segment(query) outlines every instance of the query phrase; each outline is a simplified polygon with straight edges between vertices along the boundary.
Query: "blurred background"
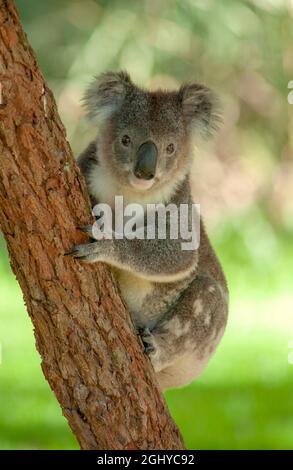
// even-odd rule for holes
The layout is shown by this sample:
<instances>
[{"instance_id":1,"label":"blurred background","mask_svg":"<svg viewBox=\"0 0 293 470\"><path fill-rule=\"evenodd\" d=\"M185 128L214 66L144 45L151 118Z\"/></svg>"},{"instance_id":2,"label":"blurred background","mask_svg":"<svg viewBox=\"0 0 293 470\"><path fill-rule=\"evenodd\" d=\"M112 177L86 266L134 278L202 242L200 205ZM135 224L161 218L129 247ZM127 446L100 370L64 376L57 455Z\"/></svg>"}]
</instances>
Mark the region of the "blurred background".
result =
<instances>
[{"instance_id":1,"label":"blurred background","mask_svg":"<svg viewBox=\"0 0 293 470\"><path fill-rule=\"evenodd\" d=\"M292 273L293 249L293 104L293 97L288 98L293 77L293 1L277 0L196 0L143 0L139 1L73 0L16 0L21 18L46 80L54 93L75 154L80 152L96 131L85 122L80 101L85 88L94 75L109 69L127 69L135 80L142 85L174 87L187 80L198 80L214 88L220 96L223 104L223 126L213 145L209 145L196 157L193 174L196 194L212 240L226 273L231 294L230 317L226 333L218 350L202 377L188 387L165 393L172 414L182 431L188 449L293 449L293 316ZM40 359L35 350L32 327L25 310L21 292L10 270L4 241L0 237L0 341L2 348L2 363L0 367L0 449L74 449L78 446L40 369Z\"/></svg>"}]
</instances>

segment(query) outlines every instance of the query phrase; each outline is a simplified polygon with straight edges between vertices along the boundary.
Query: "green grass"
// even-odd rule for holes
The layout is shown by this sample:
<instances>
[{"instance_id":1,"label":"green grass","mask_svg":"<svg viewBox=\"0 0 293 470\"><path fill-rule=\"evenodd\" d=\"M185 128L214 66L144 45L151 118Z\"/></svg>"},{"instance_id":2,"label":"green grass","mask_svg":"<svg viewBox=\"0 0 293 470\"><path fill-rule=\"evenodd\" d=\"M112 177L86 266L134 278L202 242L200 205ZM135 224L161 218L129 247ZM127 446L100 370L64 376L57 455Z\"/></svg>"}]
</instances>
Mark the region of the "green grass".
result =
<instances>
[{"instance_id":1,"label":"green grass","mask_svg":"<svg viewBox=\"0 0 293 470\"><path fill-rule=\"evenodd\" d=\"M214 232L213 241L225 266L231 292L230 316L226 333L220 346L202 377L188 387L167 392L166 397L171 412L183 433L188 449L293 449L293 366L288 363L288 342L293 339L293 302L290 283L290 261L293 249L288 235L275 233L272 229L264 230L265 221L255 217L250 221L244 216L242 220L231 221ZM0 368L0 449L76 449L78 446L40 369L40 360L35 348L32 327L24 307L20 290L8 266L7 258L0 246L2 256L0 262L0 340L2 347L2 364ZM243 238L252 230L253 247Z\"/></svg>"}]
</instances>

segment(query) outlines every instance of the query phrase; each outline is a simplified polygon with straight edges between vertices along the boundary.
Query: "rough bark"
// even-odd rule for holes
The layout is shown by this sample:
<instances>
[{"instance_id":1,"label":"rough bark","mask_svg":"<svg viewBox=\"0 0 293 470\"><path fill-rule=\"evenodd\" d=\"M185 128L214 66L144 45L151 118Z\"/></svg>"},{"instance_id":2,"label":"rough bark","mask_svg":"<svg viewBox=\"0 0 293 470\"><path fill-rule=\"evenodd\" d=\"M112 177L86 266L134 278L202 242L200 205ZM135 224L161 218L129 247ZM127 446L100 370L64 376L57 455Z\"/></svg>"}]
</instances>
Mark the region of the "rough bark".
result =
<instances>
[{"instance_id":1,"label":"rough bark","mask_svg":"<svg viewBox=\"0 0 293 470\"><path fill-rule=\"evenodd\" d=\"M107 268L101 264L90 267L63 255L75 243L86 241L85 236L76 231L76 226L91 222L91 214L83 179L74 161L52 94L45 83L39 70L33 52L23 31L13 1L0 0L0 223L7 243L12 267L23 293L28 312L33 323L37 348L41 356L43 372L60 404L64 415L83 449L183 449L182 439L168 412L163 398L157 387L154 373L148 360L144 355L130 319Z\"/></svg>"}]
</instances>

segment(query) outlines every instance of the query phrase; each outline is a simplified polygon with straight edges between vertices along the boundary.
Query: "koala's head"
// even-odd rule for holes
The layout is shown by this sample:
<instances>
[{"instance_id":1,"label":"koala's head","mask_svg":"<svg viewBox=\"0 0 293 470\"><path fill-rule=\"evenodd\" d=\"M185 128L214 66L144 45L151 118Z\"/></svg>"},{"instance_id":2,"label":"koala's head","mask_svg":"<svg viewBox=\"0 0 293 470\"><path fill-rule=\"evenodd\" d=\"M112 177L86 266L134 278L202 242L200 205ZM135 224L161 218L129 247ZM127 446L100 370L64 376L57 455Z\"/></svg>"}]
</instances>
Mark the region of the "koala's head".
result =
<instances>
[{"instance_id":1,"label":"koala's head","mask_svg":"<svg viewBox=\"0 0 293 470\"><path fill-rule=\"evenodd\" d=\"M184 177L189 170L191 161L191 146L204 135L208 136L216 126L218 121L217 100L213 93L206 87L196 83L183 85L178 91L147 91L133 84L128 74L124 72L107 72L98 77L91 85L85 94L85 104L89 118L97 122L99 129L99 156L104 164L108 167L121 186L127 187L139 191L147 191L155 187L159 188L169 183L178 181Z\"/></svg>"}]
</instances>

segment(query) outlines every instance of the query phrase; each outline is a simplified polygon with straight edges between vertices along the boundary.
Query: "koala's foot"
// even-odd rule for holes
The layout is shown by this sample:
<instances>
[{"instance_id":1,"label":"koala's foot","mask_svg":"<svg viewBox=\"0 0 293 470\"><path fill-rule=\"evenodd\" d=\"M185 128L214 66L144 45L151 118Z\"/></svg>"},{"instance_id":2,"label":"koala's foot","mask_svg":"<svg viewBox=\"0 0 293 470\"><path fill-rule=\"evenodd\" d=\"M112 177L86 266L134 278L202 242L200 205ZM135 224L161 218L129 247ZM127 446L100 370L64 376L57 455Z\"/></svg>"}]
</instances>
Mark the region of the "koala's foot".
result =
<instances>
[{"instance_id":1,"label":"koala's foot","mask_svg":"<svg viewBox=\"0 0 293 470\"><path fill-rule=\"evenodd\" d=\"M156 348L155 345L154 337L150 331L149 328L143 328L139 330L139 334L142 340L144 347L144 352L149 355L152 353L155 353Z\"/></svg>"},{"instance_id":2,"label":"koala's foot","mask_svg":"<svg viewBox=\"0 0 293 470\"><path fill-rule=\"evenodd\" d=\"M141 338L144 346L144 351L149 358L152 364L155 371L156 372L160 371L163 366L162 358L163 360L164 352L160 344L160 339L153 334L148 328L142 328L139 332Z\"/></svg>"}]
</instances>

